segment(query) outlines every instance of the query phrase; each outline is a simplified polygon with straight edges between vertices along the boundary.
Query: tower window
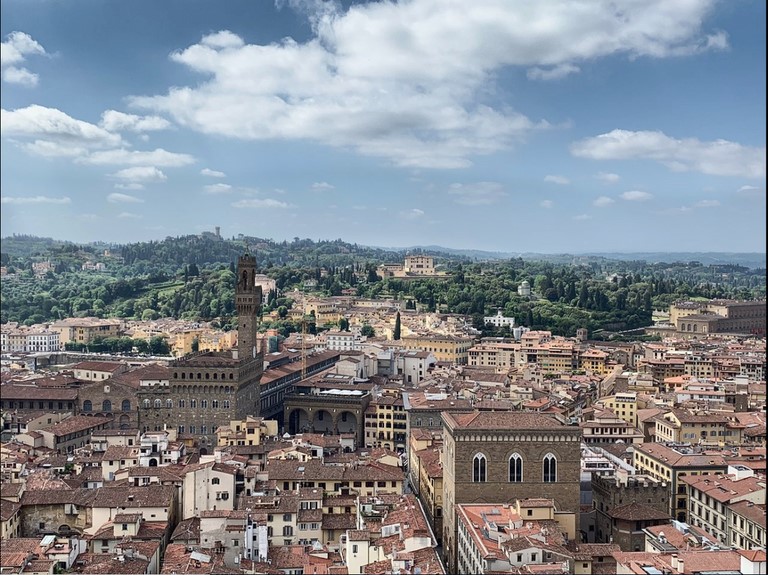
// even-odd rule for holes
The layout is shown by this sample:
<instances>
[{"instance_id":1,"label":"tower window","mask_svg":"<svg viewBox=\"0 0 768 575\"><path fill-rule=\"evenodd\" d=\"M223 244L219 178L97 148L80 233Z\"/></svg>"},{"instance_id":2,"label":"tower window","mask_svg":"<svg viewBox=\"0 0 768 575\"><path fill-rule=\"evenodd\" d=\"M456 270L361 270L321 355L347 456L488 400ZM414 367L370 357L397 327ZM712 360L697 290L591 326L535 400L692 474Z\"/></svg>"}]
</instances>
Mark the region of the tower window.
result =
<instances>
[{"instance_id":1,"label":"tower window","mask_svg":"<svg viewBox=\"0 0 768 575\"><path fill-rule=\"evenodd\" d=\"M476 455L473 459L473 482L487 482L486 463L486 457L481 453Z\"/></svg>"}]
</instances>

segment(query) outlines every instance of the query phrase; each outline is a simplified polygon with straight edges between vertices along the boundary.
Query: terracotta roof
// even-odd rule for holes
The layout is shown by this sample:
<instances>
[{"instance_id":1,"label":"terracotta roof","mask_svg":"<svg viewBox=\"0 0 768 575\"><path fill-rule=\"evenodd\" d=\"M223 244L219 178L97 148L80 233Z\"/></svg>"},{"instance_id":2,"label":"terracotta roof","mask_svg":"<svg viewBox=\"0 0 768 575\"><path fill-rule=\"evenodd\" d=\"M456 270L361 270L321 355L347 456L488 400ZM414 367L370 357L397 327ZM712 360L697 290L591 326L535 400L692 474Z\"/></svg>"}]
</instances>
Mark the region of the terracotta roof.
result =
<instances>
[{"instance_id":1,"label":"terracotta roof","mask_svg":"<svg viewBox=\"0 0 768 575\"><path fill-rule=\"evenodd\" d=\"M113 373L126 367L126 364L122 362L98 361L83 361L72 366L71 369L76 370L85 370L107 372Z\"/></svg>"},{"instance_id":2,"label":"terracotta roof","mask_svg":"<svg viewBox=\"0 0 768 575\"><path fill-rule=\"evenodd\" d=\"M730 508L733 513L740 515L757 524L764 524L766 520L766 504L753 504L748 501L740 501L730 505Z\"/></svg>"},{"instance_id":3,"label":"terracotta roof","mask_svg":"<svg viewBox=\"0 0 768 575\"><path fill-rule=\"evenodd\" d=\"M11 519L21 509L21 505L17 503L4 499L0 499L0 521L7 521Z\"/></svg>"},{"instance_id":4,"label":"terracotta roof","mask_svg":"<svg viewBox=\"0 0 768 575\"><path fill-rule=\"evenodd\" d=\"M443 416L449 428L457 430L511 430L524 429L552 431L556 429L560 431L573 430L579 432L578 428L570 428L553 416L538 413L522 412L492 412L477 411L470 413L444 413Z\"/></svg>"},{"instance_id":5,"label":"terracotta roof","mask_svg":"<svg viewBox=\"0 0 768 575\"><path fill-rule=\"evenodd\" d=\"M324 513L322 520L322 530L343 530L354 529L356 526L356 515L344 513L342 514L330 514Z\"/></svg>"},{"instance_id":6,"label":"terracotta roof","mask_svg":"<svg viewBox=\"0 0 768 575\"><path fill-rule=\"evenodd\" d=\"M76 415L67 418L45 430L58 437L63 437L70 434L75 433L110 424L113 418L101 417L92 417L81 415Z\"/></svg>"},{"instance_id":7,"label":"terracotta roof","mask_svg":"<svg viewBox=\"0 0 768 575\"><path fill-rule=\"evenodd\" d=\"M173 533L171 537L171 541L179 540L183 540L187 541L194 540L199 542L200 536L200 517L194 517L180 521Z\"/></svg>"},{"instance_id":8,"label":"terracotta roof","mask_svg":"<svg viewBox=\"0 0 768 575\"><path fill-rule=\"evenodd\" d=\"M93 502L93 507L104 507L113 508L122 507L131 509L149 507L168 507L173 500L176 493L176 488L172 486L156 485L149 485L141 487L103 487L96 490L96 496Z\"/></svg>"},{"instance_id":9,"label":"terracotta roof","mask_svg":"<svg viewBox=\"0 0 768 575\"><path fill-rule=\"evenodd\" d=\"M71 388L55 388L39 387L35 385L11 384L3 384L0 388L0 394L4 400L31 400L54 401L75 401L78 396L78 390Z\"/></svg>"}]
</instances>

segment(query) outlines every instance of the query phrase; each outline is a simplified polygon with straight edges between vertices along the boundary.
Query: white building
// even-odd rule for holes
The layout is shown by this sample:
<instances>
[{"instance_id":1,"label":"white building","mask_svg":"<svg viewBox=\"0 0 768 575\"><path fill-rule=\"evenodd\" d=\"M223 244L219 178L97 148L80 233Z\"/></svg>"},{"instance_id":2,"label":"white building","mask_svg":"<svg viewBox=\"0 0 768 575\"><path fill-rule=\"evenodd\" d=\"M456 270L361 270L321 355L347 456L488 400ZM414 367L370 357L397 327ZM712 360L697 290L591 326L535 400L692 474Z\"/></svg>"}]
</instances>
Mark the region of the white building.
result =
<instances>
[{"instance_id":1,"label":"white building","mask_svg":"<svg viewBox=\"0 0 768 575\"><path fill-rule=\"evenodd\" d=\"M410 350L412 351L405 351L397 355L396 360L396 364L397 374L403 376L403 383L408 384L417 385L428 376L428 370L436 365L437 360L432 352L420 351Z\"/></svg>"},{"instance_id":2,"label":"white building","mask_svg":"<svg viewBox=\"0 0 768 575\"><path fill-rule=\"evenodd\" d=\"M358 334L352 332L334 331L329 331L325 333L327 345L327 349L339 351L361 351L363 338Z\"/></svg>"},{"instance_id":3,"label":"white building","mask_svg":"<svg viewBox=\"0 0 768 575\"><path fill-rule=\"evenodd\" d=\"M505 317L499 308L495 316L490 316L484 317L484 324L490 324L498 328L508 326L510 329L514 327L515 321L514 317Z\"/></svg>"},{"instance_id":4,"label":"white building","mask_svg":"<svg viewBox=\"0 0 768 575\"><path fill-rule=\"evenodd\" d=\"M55 352L60 350L60 334L54 331L50 331L41 327L33 328L28 328L23 326L10 329L4 328L0 331L0 348L3 353L25 352L29 353L40 352Z\"/></svg>"}]
</instances>

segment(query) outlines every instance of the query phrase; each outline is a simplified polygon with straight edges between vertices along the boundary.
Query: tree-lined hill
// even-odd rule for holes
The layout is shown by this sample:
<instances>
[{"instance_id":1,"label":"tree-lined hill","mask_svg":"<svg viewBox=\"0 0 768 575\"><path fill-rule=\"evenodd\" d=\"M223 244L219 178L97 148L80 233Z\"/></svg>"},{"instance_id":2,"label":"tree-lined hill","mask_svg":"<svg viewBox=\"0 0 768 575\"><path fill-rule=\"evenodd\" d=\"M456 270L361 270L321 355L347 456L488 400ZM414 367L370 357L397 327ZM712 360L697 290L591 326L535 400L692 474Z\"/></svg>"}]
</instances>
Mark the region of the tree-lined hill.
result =
<instances>
[{"instance_id":1,"label":"tree-lined hill","mask_svg":"<svg viewBox=\"0 0 768 575\"><path fill-rule=\"evenodd\" d=\"M653 309L666 309L673 301L698 297L750 299L765 298L765 268L754 269L736 263L705 265L698 261L654 262L610 259L602 256L582 256L562 262L517 258L480 260L435 249L421 252L433 256L439 269L450 273L446 278L384 279L375 274L378 264L402 261L407 252L355 245L339 240L317 242L307 239L279 242L252 237L222 238L209 234L122 245L92 244L82 245L22 235L2 240L2 264L10 272L2 280L0 315L2 322L39 323L72 316L143 318L170 317L194 320L216 320L226 327L233 323L234 262L246 250L256 255L259 269L276 280L278 292L270 295L268 310L290 307L291 302L282 294L311 284L318 295L339 295L346 289L365 297L391 297L423 309L465 314L480 329L483 317L500 310L528 327L552 330L556 334L573 335L579 326L594 330L624 330L650 325ZM34 276L32 263L47 261L54 267L42 277ZM524 279L534 288L534 298L520 297L516 290ZM82 271L83 264L96 265L103 271ZM290 330L291 326L273 326Z\"/></svg>"}]
</instances>

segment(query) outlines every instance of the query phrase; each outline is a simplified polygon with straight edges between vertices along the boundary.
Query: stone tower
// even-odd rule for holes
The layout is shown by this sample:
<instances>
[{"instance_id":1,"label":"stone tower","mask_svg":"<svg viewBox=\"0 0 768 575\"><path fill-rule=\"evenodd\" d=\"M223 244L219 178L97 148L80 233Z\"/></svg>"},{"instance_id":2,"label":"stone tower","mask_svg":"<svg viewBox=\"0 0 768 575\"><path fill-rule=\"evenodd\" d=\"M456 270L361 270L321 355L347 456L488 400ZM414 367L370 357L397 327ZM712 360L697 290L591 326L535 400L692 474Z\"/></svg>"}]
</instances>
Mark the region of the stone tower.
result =
<instances>
[{"instance_id":1,"label":"stone tower","mask_svg":"<svg viewBox=\"0 0 768 575\"><path fill-rule=\"evenodd\" d=\"M256 358L260 351L257 347L257 330L261 309L262 293L261 286L255 284L256 268L256 257L246 253L238 258L237 273L237 280L235 296L235 305L238 318L238 335L237 358L243 361Z\"/></svg>"},{"instance_id":2,"label":"stone tower","mask_svg":"<svg viewBox=\"0 0 768 575\"><path fill-rule=\"evenodd\" d=\"M246 253L238 261L235 295L235 306L238 316L238 347L231 351L206 351L189 355L169 362L169 385L155 384L143 387L138 391L139 405L139 421L142 431L158 431L169 426L176 427L180 440L193 443L203 455L217 445L216 429L234 420L243 420L249 415L259 417L261 412L260 382L263 370L263 350L258 348L257 335L262 295L260 286L255 284L256 258Z\"/></svg>"}]
</instances>

